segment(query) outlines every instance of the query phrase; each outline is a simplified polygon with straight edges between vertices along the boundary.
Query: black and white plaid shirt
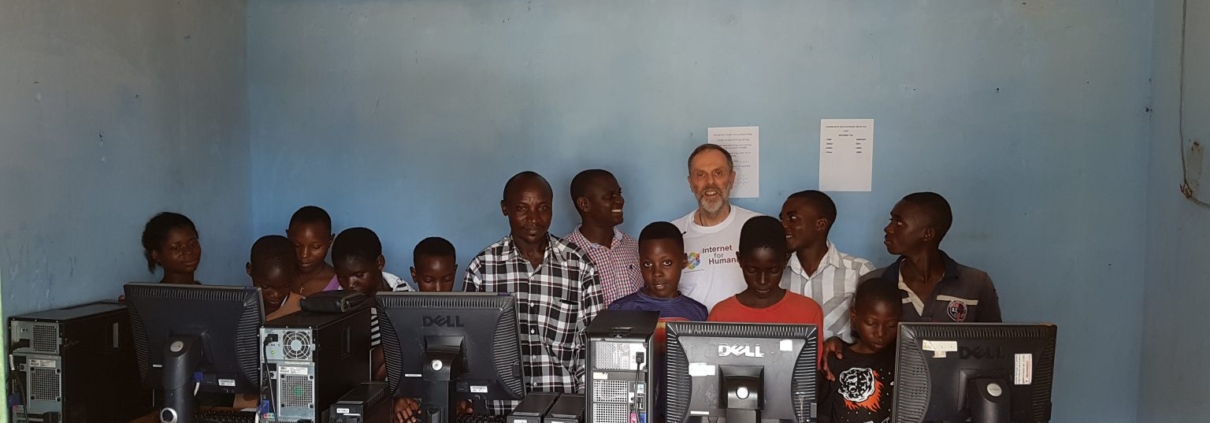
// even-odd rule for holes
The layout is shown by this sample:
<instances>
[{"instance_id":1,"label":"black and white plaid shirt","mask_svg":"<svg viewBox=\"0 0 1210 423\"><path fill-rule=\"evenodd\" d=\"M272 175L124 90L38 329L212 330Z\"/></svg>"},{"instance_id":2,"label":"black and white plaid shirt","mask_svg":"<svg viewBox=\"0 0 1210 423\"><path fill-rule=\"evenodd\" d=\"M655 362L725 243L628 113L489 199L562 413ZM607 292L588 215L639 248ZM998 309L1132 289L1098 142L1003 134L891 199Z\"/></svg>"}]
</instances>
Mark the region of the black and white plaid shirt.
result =
<instances>
[{"instance_id":1,"label":"black and white plaid shirt","mask_svg":"<svg viewBox=\"0 0 1210 423\"><path fill-rule=\"evenodd\" d=\"M464 289L469 292L512 292L517 296L523 372L528 391L575 392L583 393L585 373L586 341L584 330L603 307L603 299L595 269L586 253L564 239L548 235L549 241L542 264L535 269L519 252L509 236L487 247L469 263L464 282Z\"/></svg>"}]
</instances>

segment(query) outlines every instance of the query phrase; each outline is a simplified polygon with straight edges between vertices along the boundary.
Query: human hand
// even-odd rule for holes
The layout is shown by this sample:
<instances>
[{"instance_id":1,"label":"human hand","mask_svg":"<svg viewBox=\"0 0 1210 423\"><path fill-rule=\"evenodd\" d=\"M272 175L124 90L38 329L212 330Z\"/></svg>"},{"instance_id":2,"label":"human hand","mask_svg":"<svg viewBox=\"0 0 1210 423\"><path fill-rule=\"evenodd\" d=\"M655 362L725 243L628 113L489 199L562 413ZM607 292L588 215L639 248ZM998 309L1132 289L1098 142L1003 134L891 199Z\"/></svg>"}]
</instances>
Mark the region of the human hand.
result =
<instances>
[{"instance_id":1,"label":"human hand","mask_svg":"<svg viewBox=\"0 0 1210 423\"><path fill-rule=\"evenodd\" d=\"M419 403L414 398L403 397L394 399L394 418L393 423L415 423L419 421L420 407Z\"/></svg>"},{"instance_id":2,"label":"human hand","mask_svg":"<svg viewBox=\"0 0 1210 423\"><path fill-rule=\"evenodd\" d=\"M459 401L456 407L456 416L469 415L474 415L474 409L472 404L470 400L463 400Z\"/></svg>"},{"instance_id":3,"label":"human hand","mask_svg":"<svg viewBox=\"0 0 1210 423\"><path fill-rule=\"evenodd\" d=\"M824 342L822 350L823 354L821 359L822 363L822 367L826 376L829 381L834 381L836 380L835 376L828 367L828 361L827 359L829 355L835 356L838 359L843 359L843 353L844 343L839 337L831 337Z\"/></svg>"}]
</instances>

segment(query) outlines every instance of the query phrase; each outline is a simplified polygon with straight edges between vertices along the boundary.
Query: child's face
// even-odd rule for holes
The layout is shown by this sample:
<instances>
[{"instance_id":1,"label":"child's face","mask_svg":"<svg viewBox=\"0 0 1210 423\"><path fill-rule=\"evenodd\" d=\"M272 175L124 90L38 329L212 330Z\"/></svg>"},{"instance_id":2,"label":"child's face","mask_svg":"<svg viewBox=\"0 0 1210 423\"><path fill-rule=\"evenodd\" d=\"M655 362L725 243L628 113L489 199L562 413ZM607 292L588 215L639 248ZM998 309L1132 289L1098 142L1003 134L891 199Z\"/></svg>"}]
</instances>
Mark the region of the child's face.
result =
<instances>
[{"instance_id":1,"label":"child's face","mask_svg":"<svg viewBox=\"0 0 1210 423\"><path fill-rule=\"evenodd\" d=\"M374 296L381 288L384 283L382 272L384 264L381 255L377 263L357 258L351 257L333 263L338 280L343 289L350 290L369 296Z\"/></svg>"},{"instance_id":2,"label":"child's face","mask_svg":"<svg viewBox=\"0 0 1210 423\"><path fill-rule=\"evenodd\" d=\"M200 261L202 251L195 231L187 227L176 227L169 231L165 240L158 251L152 251L152 258L164 269L165 273L179 274L196 272Z\"/></svg>"},{"instance_id":3,"label":"child's face","mask_svg":"<svg viewBox=\"0 0 1210 423\"><path fill-rule=\"evenodd\" d=\"M639 247L641 273L647 290L647 294L659 298L672 298L678 295L679 280L686 261L685 252L673 240L661 239L641 241Z\"/></svg>"},{"instance_id":4,"label":"child's face","mask_svg":"<svg viewBox=\"0 0 1210 423\"><path fill-rule=\"evenodd\" d=\"M323 266L325 260L333 238L330 228L320 223L311 222L292 225L287 231L287 237L294 243L299 263L299 270L305 274L310 274Z\"/></svg>"},{"instance_id":5,"label":"child's face","mask_svg":"<svg viewBox=\"0 0 1210 423\"><path fill-rule=\"evenodd\" d=\"M297 270L292 268L287 269L276 266L267 269L263 269L258 272L250 272L254 286L261 288L266 313L271 313L277 310L282 303L290 294L290 287L296 277Z\"/></svg>"},{"instance_id":6,"label":"child's face","mask_svg":"<svg viewBox=\"0 0 1210 423\"><path fill-rule=\"evenodd\" d=\"M777 254L772 248L762 247L745 254L737 252L737 256L749 292L757 298L770 298L780 294L783 289L779 287L786 264L787 257Z\"/></svg>"},{"instance_id":7,"label":"child's face","mask_svg":"<svg viewBox=\"0 0 1210 423\"><path fill-rule=\"evenodd\" d=\"M411 276L421 292L452 292L455 281L457 267L454 257L449 256L444 257L421 255L411 269Z\"/></svg>"},{"instance_id":8,"label":"child's face","mask_svg":"<svg viewBox=\"0 0 1210 423\"><path fill-rule=\"evenodd\" d=\"M853 307L850 312L850 319L860 338L859 342L868 345L871 350L878 351L894 344L897 336L898 326L903 310L883 300L870 300Z\"/></svg>"},{"instance_id":9,"label":"child's face","mask_svg":"<svg viewBox=\"0 0 1210 423\"><path fill-rule=\"evenodd\" d=\"M822 218L810 204L805 200L797 198L790 198L784 204L780 213L780 220L785 231L787 244L790 251L796 251L817 242L827 228L827 220Z\"/></svg>"}]
</instances>

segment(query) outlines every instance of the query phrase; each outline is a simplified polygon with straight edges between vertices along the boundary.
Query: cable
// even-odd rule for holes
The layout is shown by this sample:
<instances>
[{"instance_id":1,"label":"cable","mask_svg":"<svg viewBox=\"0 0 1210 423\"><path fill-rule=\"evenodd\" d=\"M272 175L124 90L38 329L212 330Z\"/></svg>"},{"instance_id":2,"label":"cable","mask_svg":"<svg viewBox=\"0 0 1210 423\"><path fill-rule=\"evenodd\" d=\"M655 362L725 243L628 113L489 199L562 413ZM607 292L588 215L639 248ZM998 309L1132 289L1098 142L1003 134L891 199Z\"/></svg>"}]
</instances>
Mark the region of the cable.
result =
<instances>
[{"instance_id":1,"label":"cable","mask_svg":"<svg viewBox=\"0 0 1210 423\"><path fill-rule=\"evenodd\" d=\"M1196 197L1196 193L1189 179L1185 153L1185 140L1183 120L1184 114L1185 71L1186 34L1187 22L1187 8L1188 0L1182 0L1181 39L1178 56L1179 75L1178 108L1178 127L1180 154L1182 170L1182 181L1180 188L1182 195L1190 201L1200 206L1210 208L1210 204ZM1194 146L1200 146L1195 140Z\"/></svg>"},{"instance_id":2,"label":"cable","mask_svg":"<svg viewBox=\"0 0 1210 423\"><path fill-rule=\"evenodd\" d=\"M268 385L269 393L269 409L273 416L271 421L276 422L279 420L278 413L275 407L276 403L276 397L273 390L274 386L270 379L268 381L269 366L267 362L264 358L268 356L267 349L271 341L270 337L268 335L262 345L262 371L261 380L262 386ZM259 420L261 404L262 401L257 400L258 418Z\"/></svg>"}]
</instances>

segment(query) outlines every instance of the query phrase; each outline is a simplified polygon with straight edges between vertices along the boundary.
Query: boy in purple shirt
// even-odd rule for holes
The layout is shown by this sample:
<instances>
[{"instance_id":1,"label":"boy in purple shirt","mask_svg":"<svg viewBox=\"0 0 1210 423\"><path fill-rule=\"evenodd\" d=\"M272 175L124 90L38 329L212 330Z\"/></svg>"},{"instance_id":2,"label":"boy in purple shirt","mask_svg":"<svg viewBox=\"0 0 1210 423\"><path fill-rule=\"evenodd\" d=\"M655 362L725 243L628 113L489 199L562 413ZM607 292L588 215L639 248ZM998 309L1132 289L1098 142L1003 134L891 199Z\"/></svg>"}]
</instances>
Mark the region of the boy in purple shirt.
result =
<instances>
[{"instance_id":1,"label":"boy in purple shirt","mask_svg":"<svg viewBox=\"0 0 1210 423\"><path fill-rule=\"evenodd\" d=\"M656 311L660 313L660 322L654 337L656 358L660 365L656 367L657 417L651 421L662 421L666 402L666 397L663 384L666 359L664 323L670 321L705 321L708 316L708 310L703 304L687 296L681 294L678 288L682 271L687 261L682 233L676 226L668 222L655 222L644 228L640 234L639 245L639 261L641 273L645 286L638 291L615 301L609 306L610 310Z\"/></svg>"}]
</instances>

